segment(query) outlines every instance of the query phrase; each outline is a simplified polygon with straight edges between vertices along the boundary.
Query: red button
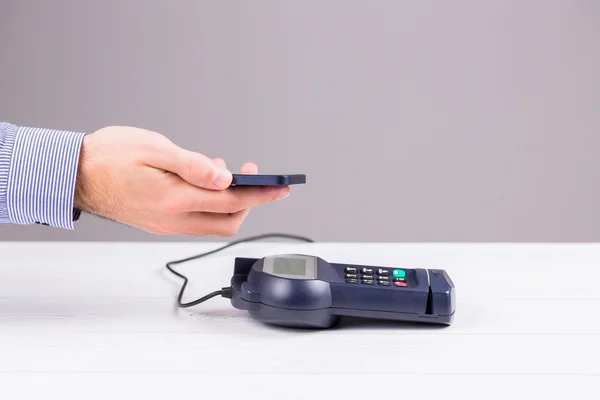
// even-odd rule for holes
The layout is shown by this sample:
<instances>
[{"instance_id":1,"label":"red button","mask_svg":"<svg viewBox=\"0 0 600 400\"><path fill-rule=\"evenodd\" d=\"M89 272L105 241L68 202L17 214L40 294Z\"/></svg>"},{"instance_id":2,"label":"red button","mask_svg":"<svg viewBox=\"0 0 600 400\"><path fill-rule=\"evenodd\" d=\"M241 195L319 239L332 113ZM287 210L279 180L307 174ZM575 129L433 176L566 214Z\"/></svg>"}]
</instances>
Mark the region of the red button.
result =
<instances>
[{"instance_id":1,"label":"red button","mask_svg":"<svg viewBox=\"0 0 600 400\"><path fill-rule=\"evenodd\" d=\"M399 286L406 287L407 285L407 283L405 282L394 282L394 286Z\"/></svg>"}]
</instances>

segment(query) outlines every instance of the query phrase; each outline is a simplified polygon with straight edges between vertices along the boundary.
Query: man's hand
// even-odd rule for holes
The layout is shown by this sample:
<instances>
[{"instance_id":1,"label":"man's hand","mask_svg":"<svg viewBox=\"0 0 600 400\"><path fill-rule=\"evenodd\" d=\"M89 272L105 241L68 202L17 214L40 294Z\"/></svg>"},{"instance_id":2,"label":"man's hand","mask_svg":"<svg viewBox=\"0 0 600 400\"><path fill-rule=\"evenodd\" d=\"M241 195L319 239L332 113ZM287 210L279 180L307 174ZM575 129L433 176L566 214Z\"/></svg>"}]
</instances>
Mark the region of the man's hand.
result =
<instances>
[{"instance_id":1,"label":"man's hand","mask_svg":"<svg viewBox=\"0 0 600 400\"><path fill-rule=\"evenodd\" d=\"M286 187L229 187L232 177L223 160L209 158L201 154L182 149L160 134L142 129L126 127L106 127L86 136L83 141L78 169L74 207L152 233L165 235L169 234L231 236L237 232L250 208L286 197L290 189ZM239 173L257 174L257 166L251 163L245 163Z\"/></svg>"}]
</instances>

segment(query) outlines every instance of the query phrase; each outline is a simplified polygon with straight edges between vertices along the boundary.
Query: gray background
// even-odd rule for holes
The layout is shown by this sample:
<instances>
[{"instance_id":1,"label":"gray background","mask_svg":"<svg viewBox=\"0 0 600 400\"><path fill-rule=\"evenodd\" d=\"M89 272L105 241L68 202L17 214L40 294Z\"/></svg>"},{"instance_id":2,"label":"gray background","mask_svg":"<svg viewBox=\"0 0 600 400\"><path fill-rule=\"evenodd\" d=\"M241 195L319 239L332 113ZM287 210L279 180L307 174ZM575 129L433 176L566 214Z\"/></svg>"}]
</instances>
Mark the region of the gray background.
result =
<instances>
[{"instance_id":1,"label":"gray background","mask_svg":"<svg viewBox=\"0 0 600 400\"><path fill-rule=\"evenodd\" d=\"M308 185L294 188L290 199L252 210L239 236L275 230L293 232L328 241L600 241L600 2L591 1L182 1L0 1L0 120L22 125L90 131L110 124L134 125L161 132L180 145L213 157L220 156L236 168L246 160L257 162L262 172L307 173ZM155 236L91 217L84 217L73 232L41 227L0 227L1 240L183 240L187 238Z\"/></svg>"}]
</instances>

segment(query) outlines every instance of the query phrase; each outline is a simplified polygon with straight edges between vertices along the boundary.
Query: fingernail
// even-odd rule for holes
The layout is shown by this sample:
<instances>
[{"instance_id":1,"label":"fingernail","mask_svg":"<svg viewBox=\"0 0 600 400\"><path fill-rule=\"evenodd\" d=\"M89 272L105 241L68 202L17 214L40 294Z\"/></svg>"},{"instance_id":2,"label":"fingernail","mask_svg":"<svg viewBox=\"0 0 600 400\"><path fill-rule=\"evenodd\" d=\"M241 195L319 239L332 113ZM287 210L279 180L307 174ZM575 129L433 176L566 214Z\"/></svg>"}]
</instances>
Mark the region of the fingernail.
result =
<instances>
[{"instance_id":1,"label":"fingernail","mask_svg":"<svg viewBox=\"0 0 600 400\"><path fill-rule=\"evenodd\" d=\"M217 187L225 188L229 186L231 183L232 179L232 175L230 171L222 169L217 169L213 182Z\"/></svg>"},{"instance_id":2,"label":"fingernail","mask_svg":"<svg viewBox=\"0 0 600 400\"><path fill-rule=\"evenodd\" d=\"M290 192L290 189L289 188L284 190L279 194L278 199L278 200L283 199L289 196Z\"/></svg>"}]
</instances>

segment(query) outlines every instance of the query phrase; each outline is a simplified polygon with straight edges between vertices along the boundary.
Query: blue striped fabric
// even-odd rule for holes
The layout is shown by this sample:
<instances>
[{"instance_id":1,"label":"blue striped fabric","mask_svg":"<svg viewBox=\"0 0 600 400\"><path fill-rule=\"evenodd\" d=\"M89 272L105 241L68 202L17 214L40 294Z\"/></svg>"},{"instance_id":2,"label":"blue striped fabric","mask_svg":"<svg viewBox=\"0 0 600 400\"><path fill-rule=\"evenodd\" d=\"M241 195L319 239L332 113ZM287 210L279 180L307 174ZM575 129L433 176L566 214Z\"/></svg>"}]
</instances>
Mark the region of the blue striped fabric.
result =
<instances>
[{"instance_id":1,"label":"blue striped fabric","mask_svg":"<svg viewBox=\"0 0 600 400\"><path fill-rule=\"evenodd\" d=\"M16 126L5 122L0 122L0 224L27 224L38 223L64 229L74 229L74 224L81 212L73 207L76 175L81 145L85 133Z\"/></svg>"}]
</instances>

